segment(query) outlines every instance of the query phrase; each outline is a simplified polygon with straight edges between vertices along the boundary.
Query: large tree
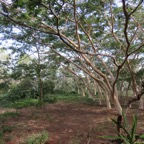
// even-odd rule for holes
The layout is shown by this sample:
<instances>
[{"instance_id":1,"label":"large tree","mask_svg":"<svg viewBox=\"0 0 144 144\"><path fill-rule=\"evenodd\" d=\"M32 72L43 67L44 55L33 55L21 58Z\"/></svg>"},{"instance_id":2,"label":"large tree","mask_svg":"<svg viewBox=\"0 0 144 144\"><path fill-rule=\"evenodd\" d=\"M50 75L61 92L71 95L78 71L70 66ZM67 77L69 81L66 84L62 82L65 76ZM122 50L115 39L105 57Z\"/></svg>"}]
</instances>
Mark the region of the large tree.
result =
<instances>
[{"instance_id":1,"label":"large tree","mask_svg":"<svg viewBox=\"0 0 144 144\"><path fill-rule=\"evenodd\" d=\"M9 3L4 0L1 0L1 20L5 20L5 23L11 23L11 25L18 26L26 29L30 29L39 33L39 37L36 36L37 43L47 46L49 52L50 49L58 55L65 58L69 62L75 66L94 79L95 83L99 85L103 91L111 97L121 118L122 112L122 107L119 101L118 96L118 92L117 83L121 74L122 68L127 68L129 72L133 75L131 72L131 64L129 61L133 55L142 53L144 46L144 32L143 28L144 22L142 19L144 14L143 0L122 0L119 2L115 0L106 1L100 0L97 1L93 0L47 0L19 0L13 1ZM143 93L137 94L138 97L141 97Z\"/></svg>"}]
</instances>

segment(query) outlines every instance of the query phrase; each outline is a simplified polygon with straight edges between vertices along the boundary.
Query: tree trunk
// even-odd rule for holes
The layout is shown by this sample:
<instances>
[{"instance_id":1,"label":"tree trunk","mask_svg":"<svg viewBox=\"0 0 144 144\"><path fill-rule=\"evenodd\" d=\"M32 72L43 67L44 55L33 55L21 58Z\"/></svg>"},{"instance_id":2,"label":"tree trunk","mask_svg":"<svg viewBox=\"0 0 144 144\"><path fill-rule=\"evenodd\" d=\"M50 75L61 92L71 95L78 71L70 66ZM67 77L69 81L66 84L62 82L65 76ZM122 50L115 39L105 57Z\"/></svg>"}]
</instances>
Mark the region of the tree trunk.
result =
<instances>
[{"instance_id":1,"label":"tree trunk","mask_svg":"<svg viewBox=\"0 0 144 144\"><path fill-rule=\"evenodd\" d=\"M117 110L119 115L122 115L122 108L120 103L118 99L118 96L113 95L115 96L113 98L115 107Z\"/></svg>"},{"instance_id":2,"label":"tree trunk","mask_svg":"<svg viewBox=\"0 0 144 144\"><path fill-rule=\"evenodd\" d=\"M142 97L139 102L139 109L142 109L143 111L144 107L143 102L143 97Z\"/></svg>"},{"instance_id":3,"label":"tree trunk","mask_svg":"<svg viewBox=\"0 0 144 144\"><path fill-rule=\"evenodd\" d=\"M111 109L111 106L110 99L107 93L105 94L106 96L106 104L108 109Z\"/></svg>"},{"instance_id":4,"label":"tree trunk","mask_svg":"<svg viewBox=\"0 0 144 144\"><path fill-rule=\"evenodd\" d=\"M91 88L91 85L89 76L86 75L85 78L86 76L86 80L83 81L86 87L88 93L88 97L94 100L95 100L94 94Z\"/></svg>"},{"instance_id":5,"label":"tree trunk","mask_svg":"<svg viewBox=\"0 0 144 144\"><path fill-rule=\"evenodd\" d=\"M38 83L39 99L40 105L43 105L44 100L43 87L43 82L41 76L41 62L39 48L37 47L36 46L38 58L38 61L36 65L37 65L36 68L36 72Z\"/></svg>"},{"instance_id":6,"label":"tree trunk","mask_svg":"<svg viewBox=\"0 0 144 144\"><path fill-rule=\"evenodd\" d=\"M39 81L40 81L40 102L43 103L44 101L43 88L43 83L41 79L41 77Z\"/></svg>"},{"instance_id":7,"label":"tree trunk","mask_svg":"<svg viewBox=\"0 0 144 144\"><path fill-rule=\"evenodd\" d=\"M85 92L84 88L81 88L82 92L82 96L85 97Z\"/></svg>"},{"instance_id":8,"label":"tree trunk","mask_svg":"<svg viewBox=\"0 0 144 144\"><path fill-rule=\"evenodd\" d=\"M77 93L78 92L79 95L80 93L80 89L78 87L77 91L78 89Z\"/></svg>"},{"instance_id":9,"label":"tree trunk","mask_svg":"<svg viewBox=\"0 0 144 144\"><path fill-rule=\"evenodd\" d=\"M118 99L118 98L119 97L114 95L113 100L114 100L114 104L118 112L117 123L117 127L118 137L120 133L121 135L121 126L120 126L122 123L123 116L122 115L122 108ZM118 143L121 144L121 140L122 139L118 138Z\"/></svg>"},{"instance_id":10,"label":"tree trunk","mask_svg":"<svg viewBox=\"0 0 144 144\"><path fill-rule=\"evenodd\" d=\"M38 85L39 99L40 104L43 104L44 99L43 90L43 83L41 77L39 66L38 65L37 71L37 75Z\"/></svg>"},{"instance_id":11,"label":"tree trunk","mask_svg":"<svg viewBox=\"0 0 144 144\"><path fill-rule=\"evenodd\" d=\"M126 95L125 93L126 97L128 97L129 94L128 93L129 87L130 89L131 81L130 83L129 81L128 86L126 90Z\"/></svg>"},{"instance_id":12,"label":"tree trunk","mask_svg":"<svg viewBox=\"0 0 144 144\"><path fill-rule=\"evenodd\" d=\"M119 94L121 99L123 98L124 90L124 82L123 80L120 84Z\"/></svg>"},{"instance_id":13,"label":"tree trunk","mask_svg":"<svg viewBox=\"0 0 144 144\"><path fill-rule=\"evenodd\" d=\"M102 104L101 100L103 96L102 93L102 92L99 86L97 84L98 91L99 103L100 106ZM110 102L108 106L107 104L107 108L110 109L111 109L111 107Z\"/></svg>"}]
</instances>

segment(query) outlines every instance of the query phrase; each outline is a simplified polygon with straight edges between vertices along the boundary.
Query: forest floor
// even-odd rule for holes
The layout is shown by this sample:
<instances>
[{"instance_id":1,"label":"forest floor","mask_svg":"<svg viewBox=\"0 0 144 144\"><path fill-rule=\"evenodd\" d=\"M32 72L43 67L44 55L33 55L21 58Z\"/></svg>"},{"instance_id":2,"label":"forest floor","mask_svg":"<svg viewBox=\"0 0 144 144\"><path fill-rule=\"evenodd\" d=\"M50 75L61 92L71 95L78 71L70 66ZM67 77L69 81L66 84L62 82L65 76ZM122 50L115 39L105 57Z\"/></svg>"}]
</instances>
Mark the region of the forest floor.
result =
<instances>
[{"instance_id":1,"label":"forest floor","mask_svg":"<svg viewBox=\"0 0 144 144\"><path fill-rule=\"evenodd\" d=\"M0 118L0 122L1 128L5 128L5 131L3 131L3 140L5 144L20 144L31 135L34 134L40 133L45 130L49 134L49 138L46 144L109 144L113 143L106 139L103 139L99 136L109 135L116 136L116 128L115 124L111 120L111 118L116 118L116 113L115 109L108 110L103 106L92 106L84 104L72 103L58 102L54 104L48 104L42 107L43 108L37 107L32 107L24 108L16 110L6 109L0 109L0 113L4 113L5 110L8 113L12 113L14 114L8 117ZM130 109L128 114L130 120L133 114L138 114L138 129L137 133L144 133L144 111L136 109Z\"/></svg>"}]
</instances>

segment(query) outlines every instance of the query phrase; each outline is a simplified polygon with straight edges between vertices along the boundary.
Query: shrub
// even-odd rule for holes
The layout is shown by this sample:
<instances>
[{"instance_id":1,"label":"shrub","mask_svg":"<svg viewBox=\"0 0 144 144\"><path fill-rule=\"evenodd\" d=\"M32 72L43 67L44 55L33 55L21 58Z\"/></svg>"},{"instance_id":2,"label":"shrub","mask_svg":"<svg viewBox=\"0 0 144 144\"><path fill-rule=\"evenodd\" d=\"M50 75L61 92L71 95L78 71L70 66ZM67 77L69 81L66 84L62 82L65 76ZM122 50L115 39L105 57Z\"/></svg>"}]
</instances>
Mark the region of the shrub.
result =
<instances>
[{"instance_id":1,"label":"shrub","mask_svg":"<svg viewBox=\"0 0 144 144\"><path fill-rule=\"evenodd\" d=\"M32 83L29 79L26 79L22 81L18 84L10 89L10 90L6 95L2 97L0 101L4 101L2 102L0 103L14 102L21 99L28 98L34 98L37 93L37 92L34 87Z\"/></svg>"},{"instance_id":2,"label":"shrub","mask_svg":"<svg viewBox=\"0 0 144 144\"><path fill-rule=\"evenodd\" d=\"M48 95L50 94L44 96L44 102L52 103L56 103L57 101L57 97L53 95Z\"/></svg>"},{"instance_id":3,"label":"shrub","mask_svg":"<svg viewBox=\"0 0 144 144\"><path fill-rule=\"evenodd\" d=\"M44 94L53 94L54 92L54 82L53 82L49 80L45 81L44 80L43 86L43 90Z\"/></svg>"}]
</instances>

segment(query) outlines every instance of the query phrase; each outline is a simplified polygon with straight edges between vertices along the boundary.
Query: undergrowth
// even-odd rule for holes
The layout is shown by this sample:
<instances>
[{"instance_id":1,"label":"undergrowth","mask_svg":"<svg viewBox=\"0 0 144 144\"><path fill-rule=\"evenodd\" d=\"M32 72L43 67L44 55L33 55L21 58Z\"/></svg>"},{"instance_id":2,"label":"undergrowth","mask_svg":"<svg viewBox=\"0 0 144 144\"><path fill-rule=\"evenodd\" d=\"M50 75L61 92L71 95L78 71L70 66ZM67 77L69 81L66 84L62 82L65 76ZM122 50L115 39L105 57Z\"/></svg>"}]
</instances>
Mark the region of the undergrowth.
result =
<instances>
[{"instance_id":1,"label":"undergrowth","mask_svg":"<svg viewBox=\"0 0 144 144\"><path fill-rule=\"evenodd\" d=\"M20 144L43 144L47 141L48 141L49 136L47 132L45 131L42 132L38 134L34 134L32 135L27 138L26 139L25 141Z\"/></svg>"}]
</instances>

